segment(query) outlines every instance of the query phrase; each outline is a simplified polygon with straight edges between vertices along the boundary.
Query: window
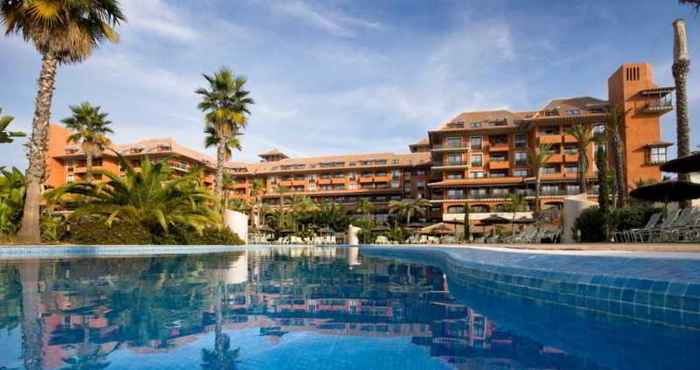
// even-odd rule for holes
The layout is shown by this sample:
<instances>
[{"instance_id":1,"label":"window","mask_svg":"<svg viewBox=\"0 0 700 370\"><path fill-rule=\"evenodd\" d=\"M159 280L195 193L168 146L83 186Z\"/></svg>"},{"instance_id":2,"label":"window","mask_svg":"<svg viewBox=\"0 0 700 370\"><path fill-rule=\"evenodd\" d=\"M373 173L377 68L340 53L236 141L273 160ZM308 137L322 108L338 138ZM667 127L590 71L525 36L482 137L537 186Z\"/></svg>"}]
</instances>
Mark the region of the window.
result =
<instances>
[{"instance_id":1,"label":"window","mask_svg":"<svg viewBox=\"0 0 700 370\"><path fill-rule=\"evenodd\" d=\"M447 161L448 165L457 165L462 164L462 158L461 154L449 154L447 157Z\"/></svg>"},{"instance_id":2,"label":"window","mask_svg":"<svg viewBox=\"0 0 700 370\"><path fill-rule=\"evenodd\" d=\"M566 190L567 194L578 194L580 193L580 189L579 185L566 184Z\"/></svg>"},{"instance_id":3,"label":"window","mask_svg":"<svg viewBox=\"0 0 700 370\"><path fill-rule=\"evenodd\" d=\"M496 135L490 137L490 141L492 145L497 145L508 144L508 139L507 135Z\"/></svg>"},{"instance_id":4,"label":"window","mask_svg":"<svg viewBox=\"0 0 700 370\"><path fill-rule=\"evenodd\" d=\"M667 148L665 147L653 147L649 149L649 164L657 164L662 163L667 161Z\"/></svg>"},{"instance_id":5,"label":"window","mask_svg":"<svg viewBox=\"0 0 700 370\"><path fill-rule=\"evenodd\" d=\"M490 155L490 160L496 162L504 162L508 160L507 153L494 153Z\"/></svg>"},{"instance_id":6,"label":"window","mask_svg":"<svg viewBox=\"0 0 700 370\"><path fill-rule=\"evenodd\" d=\"M416 170L416 176L424 176L426 174L425 170Z\"/></svg>"},{"instance_id":7,"label":"window","mask_svg":"<svg viewBox=\"0 0 700 370\"><path fill-rule=\"evenodd\" d=\"M480 136L472 136L470 139L470 145L471 149L478 150L480 150L482 147L482 137Z\"/></svg>"},{"instance_id":8,"label":"window","mask_svg":"<svg viewBox=\"0 0 700 370\"><path fill-rule=\"evenodd\" d=\"M398 169L394 169L393 171L392 169L392 177L397 178L401 177L400 176L400 171Z\"/></svg>"},{"instance_id":9,"label":"window","mask_svg":"<svg viewBox=\"0 0 700 370\"><path fill-rule=\"evenodd\" d=\"M575 155L578 153L578 149L576 145L570 145L568 144L564 146L564 153L568 155Z\"/></svg>"},{"instance_id":10,"label":"window","mask_svg":"<svg viewBox=\"0 0 700 370\"><path fill-rule=\"evenodd\" d=\"M452 205L454 206L449 206L447 209L447 213L450 214L460 214L464 213L464 206L460 205Z\"/></svg>"},{"instance_id":11,"label":"window","mask_svg":"<svg viewBox=\"0 0 700 370\"><path fill-rule=\"evenodd\" d=\"M510 190L507 188L493 188L492 190L492 194L495 196L504 196L510 194Z\"/></svg>"},{"instance_id":12,"label":"window","mask_svg":"<svg viewBox=\"0 0 700 370\"><path fill-rule=\"evenodd\" d=\"M576 173L578 170L578 166L574 164L566 164L565 167L565 172L568 173Z\"/></svg>"},{"instance_id":13,"label":"window","mask_svg":"<svg viewBox=\"0 0 700 370\"><path fill-rule=\"evenodd\" d=\"M447 175L447 179L463 179L464 177L463 173L462 173L456 172L458 173L448 173Z\"/></svg>"},{"instance_id":14,"label":"window","mask_svg":"<svg viewBox=\"0 0 700 370\"><path fill-rule=\"evenodd\" d=\"M484 178L485 176L485 172L483 171L474 171L470 173L470 178Z\"/></svg>"},{"instance_id":15,"label":"window","mask_svg":"<svg viewBox=\"0 0 700 370\"><path fill-rule=\"evenodd\" d=\"M506 170L495 170L490 172L490 177L507 177L508 175L508 171Z\"/></svg>"},{"instance_id":16,"label":"window","mask_svg":"<svg viewBox=\"0 0 700 370\"><path fill-rule=\"evenodd\" d=\"M556 165L547 165L542 168L542 173L545 174L555 174L560 173L561 169L560 170L560 166Z\"/></svg>"},{"instance_id":17,"label":"window","mask_svg":"<svg viewBox=\"0 0 700 370\"><path fill-rule=\"evenodd\" d=\"M539 129L539 133L543 135L559 135L560 133L559 128L556 126L551 126L549 127L540 127Z\"/></svg>"},{"instance_id":18,"label":"window","mask_svg":"<svg viewBox=\"0 0 700 370\"><path fill-rule=\"evenodd\" d=\"M520 148L527 147L527 134L516 134L515 137L514 141L514 145L516 148Z\"/></svg>"},{"instance_id":19,"label":"window","mask_svg":"<svg viewBox=\"0 0 700 370\"><path fill-rule=\"evenodd\" d=\"M461 137L457 137L450 137L446 138L445 142L445 146L448 147L454 148L463 146L462 145L462 141Z\"/></svg>"},{"instance_id":20,"label":"window","mask_svg":"<svg viewBox=\"0 0 700 370\"><path fill-rule=\"evenodd\" d=\"M308 186L308 190L311 191L316 191L317 189L317 185L314 183L310 183Z\"/></svg>"},{"instance_id":21,"label":"window","mask_svg":"<svg viewBox=\"0 0 700 370\"><path fill-rule=\"evenodd\" d=\"M463 199L464 197L464 190L462 189L448 189L447 194L447 199Z\"/></svg>"},{"instance_id":22,"label":"window","mask_svg":"<svg viewBox=\"0 0 700 370\"><path fill-rule=\"evenodd\" d=\"M528 154L525 152L515 152L514 154L515 164L516 166L520 166L527 165L528 159Z\"/></svg>"},{"instance_id":23,"label":"window","mask_svg":"<svg viewBox=\"0 0 700 370\"><path fill-rule=\"evenodd\" d=\"M482 155L480 154L472 154L471 157L471 166L477 167L481 167L482 165Z\"/></svg>"},{"instance_id":24,"label":"window","mask_svg":"<svg viewBox=\"0 0 700 370\"><path fill-rule=\"evenodd\" d=\"M470 197L475 198L487 198L488 196L488 190L485 188L477 188L475 189L470 189L469 194Z\"/></svg>"},{"instance_id":25,"label":"window","mask_svg":"<svg viewBox=\"0 0 700 370\"><path fill-rule=\"evenodd\" d=\"M579 109L571 109L566 112L570 115L579 115L581 114L581 110Z\"/></svg>"},{"instance_id":26,"label":"window","mask_svg":"<svg viewBox=\"0 0 700 370\"><path fill-rule=\"evenodd\" d=\"M480 128L481 126L481 122L477 121L473 122L471 122L470 125L471 128Z\"/></svg>"},{"instance_id":27,"label":"window","mask_svg":"<svg viewBox=\"0 0 700 370\"><path fill-rule=\"evenodd\" d=\"M518 177L527 177L528 175L528 170L526 169L514 169L513 172L513 176Z\"/></svg>"},{"instance_id":28,"label":"window","mask_svg":"<svg viewBox=\"0 0 700 370\"><path fill-rule=\"evenodd\" d=\"M400 181L396 180L392 180L391 184L391 188L398 189L400 186Z\"/></svg>"},{"instance_id":29,"label":"window","mask_svg":"<svg viewBox=\"0 0 700 370\"><path fill-rule=\"evenodd\" d=\"M559 185L542 185L542 193L548 195L555 195L559 193L560 191Z\"/></svg>"},{"instance_id":30,"label":"window","mask_svg":"<svg viewBox=\"0 0 700 370\"><path fill-rule=\"evenodd\" d=\"M416 187L420 189L420 188L424 188L426 184L424 180L420 180L416 182Z\"/></svg>"}]
</instances>

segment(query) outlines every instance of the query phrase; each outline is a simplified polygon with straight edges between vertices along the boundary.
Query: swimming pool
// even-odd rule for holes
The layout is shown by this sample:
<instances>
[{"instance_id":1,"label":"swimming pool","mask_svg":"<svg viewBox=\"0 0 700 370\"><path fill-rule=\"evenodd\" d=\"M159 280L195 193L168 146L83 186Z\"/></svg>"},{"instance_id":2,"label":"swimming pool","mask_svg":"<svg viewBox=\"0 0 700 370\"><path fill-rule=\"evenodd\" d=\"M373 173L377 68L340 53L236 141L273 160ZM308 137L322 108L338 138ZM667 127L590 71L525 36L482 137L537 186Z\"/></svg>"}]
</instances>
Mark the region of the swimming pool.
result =
<instances>
[{"instance_id":1,"label":"swimming pool","mask_svg":"<svg viewBox=\"0 0 700 370\"><path fill-rule=\"evenodd\" d=\"M528 256L451 255L447 252L321 247L299 248L252 248L208 254L54 259L0 260L0 369L310 369L405 369L697 369L700 364L700 331L687 321L654 320L614 313L588 306L586 293L569 304L556 304L551 296L538 296L526 284L551 284L551 279L568 280L552 271L536 271L516 290L509 288L513 276L522 276ZM619 263L618 270L631 269L638 261L591 261L581 257L574 272L582 276L607 263ZM684 292L690 292L697 265L677 260L679 278L687 279ZM488 266L489 257L502 262L496 270ZM538 266L567 263L545 259ZM680 314L690 312L681 304ZM584 283L593 286L593 276ZM666 275L644 277L660 279Z\"/></svg>"}]
</instances>

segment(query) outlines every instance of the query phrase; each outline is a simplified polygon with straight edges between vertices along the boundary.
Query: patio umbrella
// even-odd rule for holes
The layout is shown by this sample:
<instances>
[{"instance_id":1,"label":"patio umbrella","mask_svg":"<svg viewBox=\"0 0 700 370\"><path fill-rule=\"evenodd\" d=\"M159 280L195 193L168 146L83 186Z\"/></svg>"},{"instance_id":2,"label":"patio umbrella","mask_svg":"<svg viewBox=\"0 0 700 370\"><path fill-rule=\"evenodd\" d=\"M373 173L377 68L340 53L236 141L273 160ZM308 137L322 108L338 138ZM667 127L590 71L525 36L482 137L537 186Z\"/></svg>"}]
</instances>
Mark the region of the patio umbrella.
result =
<instances>
[{"instance_id":1,"label":"patio umbrella","mask_svg":"<svg viewBox=\"0 0 700 370\"><path fill-rule=\"evenodd\" d=\"M696 153L669 161L660 166L661 170L666 172L683 173L700 172L700 152L696 152Z\"/></svg>"},{"instance_id":2,"label":"patio umbrella","mask_svg":"<svg viewBox=\"0 0 700 370\"><path fill-rule=\"evenodd\" d=\"M422 228L420 231L421 234L432 235L444 235L453 234L454 232L451 228L444 223L438 223L433 225L432 225Z\"/></svg>"},{"instance_id":3,"label":"patio umbrella","mask_svg":"<svg viewBox=\"0 0 700 370\"><path fill-rule=\"evenodd\" d=\"M486 226L490 225L505 224L509 224L513 221L506 218L499 216L495 214L493 214L488 217L484 219L480 220L480 224Z\"/></svg>"},{"instance_id":4,"label":"patio umbrella","mask_svg":"<svg viewBox=\"0 0 700 370\"><path fill-rule=\"evenodd\" d=\"M641 186L631 191L630 195L638 199L656 202L662 202L666 203L671 202L675 202L700 198L700 184L684 181L666 181L649 185Z\"/></svg>"},{"instance_id":5,"label":"patio umbrella","mask_svg":"<svg viewBox=\"0 0 700 370\"><path fill-rule=\"evenodd\" d=\"M524 216L519 218L518 218L513 222L516 224L531 224L535 223L535 220L533 218L529 218Z\"/></svg>"}]
</instances>

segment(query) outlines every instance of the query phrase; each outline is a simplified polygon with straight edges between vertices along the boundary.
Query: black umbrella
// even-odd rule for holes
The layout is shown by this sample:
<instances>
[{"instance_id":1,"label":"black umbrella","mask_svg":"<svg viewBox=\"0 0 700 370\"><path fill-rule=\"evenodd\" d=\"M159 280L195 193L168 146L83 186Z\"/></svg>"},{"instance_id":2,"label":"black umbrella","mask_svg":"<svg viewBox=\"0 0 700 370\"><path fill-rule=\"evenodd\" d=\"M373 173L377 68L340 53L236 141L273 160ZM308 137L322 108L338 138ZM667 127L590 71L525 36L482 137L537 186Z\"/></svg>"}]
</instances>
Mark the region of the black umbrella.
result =
<instances>
[{"instance_id":1,"label":"black umbrella","mask_svg":"<svg viewBox=\"0 0 700 370\"><path fill-rule=\"evenodd\" d=\"M684 181L666 181L658 183L638 187L630 192L631 196L642 200L667 203L670 202L676 202L700 198L700 184Z\"/></svg>"},{"instance_id":2,"label":"black umbrella","mask_svg":"<svg viewBox=\"0 0 700 370\"><path fill-rule=\"evenodd\" d=\"M488 225L505 224L509 224L513 221L506 218L499 216L495 214L493 214L484 219L480 220L480 224L483 225Z\"/></svg>"},{"instance_id":3,"label":"black umbrella","mask_svg":"<svg viewBox=\"0 0 700 370\"><path fill-rule=\"evenodd\" d=\"M661 170L667 172L679 173L683 173L700 172L700 152L696 152L696 153L669 161L660 166Z\"/></svg>"},{"instance_id":4,"label":"black umbrella","mask_svg":"<svg viewBox=\"0 0 700 370\"><path fill-rule=\"evenodd\" d=\"M535 223L535 220L532 218L524 217L525 216L515 219L514 223L517 224L530 224Z\"/></svg>"}]
</instances>

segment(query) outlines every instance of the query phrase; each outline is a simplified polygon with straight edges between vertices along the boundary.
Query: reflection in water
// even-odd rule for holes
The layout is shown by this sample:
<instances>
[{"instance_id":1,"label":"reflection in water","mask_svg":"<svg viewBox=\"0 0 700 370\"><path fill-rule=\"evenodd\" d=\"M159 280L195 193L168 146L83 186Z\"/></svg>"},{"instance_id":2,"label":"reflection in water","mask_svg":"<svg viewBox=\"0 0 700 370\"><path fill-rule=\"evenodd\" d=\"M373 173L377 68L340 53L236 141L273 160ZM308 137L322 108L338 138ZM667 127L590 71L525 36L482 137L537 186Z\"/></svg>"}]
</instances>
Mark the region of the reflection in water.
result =
<instances>
[{"instance_id":1,"label":"reflection in water","mask_svg":"<svg viewBox=\"0 0 700 370\"><path fill-rule=\"evenodd\" d=\"M242 369L470 369L603 369L585 354L570 354L499 327L487 317L455 299L449 292L447 277L436 268L362 257L356 248L281 248L264 251L197 256L81 259L50 261L25 261L0 264L0 349L0 368L50 369L195 368L223 370Z\"/></svg>"}]
</instances>

